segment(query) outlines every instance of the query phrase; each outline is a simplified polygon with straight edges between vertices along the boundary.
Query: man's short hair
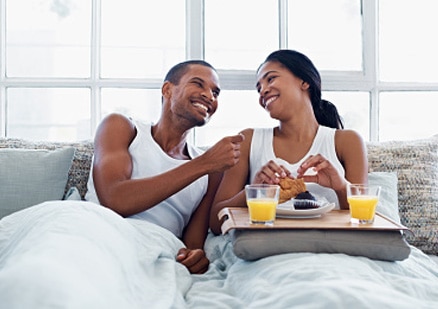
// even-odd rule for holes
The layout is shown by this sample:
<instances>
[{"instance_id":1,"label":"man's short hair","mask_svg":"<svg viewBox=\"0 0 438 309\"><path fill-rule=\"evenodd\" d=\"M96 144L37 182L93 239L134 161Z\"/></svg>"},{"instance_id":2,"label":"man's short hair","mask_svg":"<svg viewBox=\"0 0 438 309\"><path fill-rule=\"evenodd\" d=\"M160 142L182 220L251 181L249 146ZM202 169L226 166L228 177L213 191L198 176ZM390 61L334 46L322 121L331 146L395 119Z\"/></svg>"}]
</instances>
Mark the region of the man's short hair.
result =
<instances>
[{"instance_id":1,"label":"man's short hair","mask_svg":"<svg viewBox=\"0 0 438 309\"><path fill-rule=\"evenodd\" d=\"M212 70L216 71L216 70L212 65L207 62L203 60L188 60L177 64L171 68L165 77L164 81L166 81L170 82L175 85L179 84L179 82L181 78L188 70L191 65L200 65L211 68Z\"/></svg>"}]
</instances>

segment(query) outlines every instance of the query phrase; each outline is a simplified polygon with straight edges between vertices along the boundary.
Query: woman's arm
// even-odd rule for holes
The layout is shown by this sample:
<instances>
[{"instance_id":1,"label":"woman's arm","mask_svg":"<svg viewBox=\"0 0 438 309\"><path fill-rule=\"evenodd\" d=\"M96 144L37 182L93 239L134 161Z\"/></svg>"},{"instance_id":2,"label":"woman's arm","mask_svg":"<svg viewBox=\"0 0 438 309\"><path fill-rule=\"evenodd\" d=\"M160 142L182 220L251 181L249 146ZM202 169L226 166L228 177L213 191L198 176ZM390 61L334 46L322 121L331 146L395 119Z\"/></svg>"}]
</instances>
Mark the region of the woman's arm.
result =
<instances>
[{"instance_id":1,"label":"woman's arm","mask_svg":"<svg viewBox=\"0 0 438 309\"><path fill-rule=\"evenodd\" d=\"M249 172L249 158L251 142L253 130L251 129L247 129L241 132L245 137L240 149L241 153L239 162L231 168L225 171L224 173L212 205L210 216L210 227L213 233L217 235L221 233L221 226L223 222L218 219L218 214L220 210L226 207L238 206L242 207L246 206L246 201L244 187L248 182Z\"/></svg>"},{"instance_id":2,"label":"woman's arm","mask_svg":"<svg viewBox=\"0 0 438 309\"><path fill-rule=\"evenodd\" d=\"M368 166L367 149L365 143L360 135L356 132L352 130L336 130L335 140L336 150L339 159L345 170L345 179L351 183L368 183ZM341 209L347 209L349 208L347 200L346 185L339 190L335 190L338 196L340 203Z\"/></svg>"},{"instance_id":3,"label":"woman's arm","mask_svg":"<svg viewBox=\"0 0 438 309\"><path fill-rule=\"evenodd\" d=\"M313 155L306 159L297 170L297 177L303 178L305 182L313 182L325 187L333 189L337 195L341 209L349 209L346 193L346 187L348 182L353 183L367 183L368 175L367 153L365 145L359 134L351 130L337 130L335 137L335 147L338 158L343 166L345 171L345 177L343 177L330 161L320 154ZM313 168L317 173L312 175L304 175L309 168Z\"/></svg>"}]
</instances>

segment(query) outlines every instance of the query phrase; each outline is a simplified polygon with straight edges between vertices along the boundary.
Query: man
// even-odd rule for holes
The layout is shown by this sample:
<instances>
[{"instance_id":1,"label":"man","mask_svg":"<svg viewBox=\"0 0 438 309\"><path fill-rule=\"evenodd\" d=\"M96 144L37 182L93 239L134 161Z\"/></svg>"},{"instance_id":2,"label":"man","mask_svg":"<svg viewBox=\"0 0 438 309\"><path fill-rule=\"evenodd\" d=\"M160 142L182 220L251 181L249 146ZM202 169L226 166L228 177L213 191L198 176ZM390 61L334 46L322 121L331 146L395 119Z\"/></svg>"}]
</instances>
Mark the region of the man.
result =
<instances>
[{"instance_id":1,"label":"man","mask_svg":"<svg viewBox=\"0 0 438 309\"><path fill-rule=\"evenodd\" d=\"M191 128L204 125L217 109L220 89L218 75L214 68L206 62L198 60L191 60L176 65L168 73L162 86L162 113L158 122L154 125L132 120L118 114L113 114L106 117L98 127L95 138L95 150L86 199L99 203L126 217L135 217L155 223L171 231L184 242L187 248L181 248L178 253L176 259L188 268L191 273L204 273L208 268L209 262L205 255L203 248L208 229L210 207L223 171L237 164L240 154L240 143L244 140L242 135L226 137L204 152L187 143L187 137Z\"/></svg>"}]
</instances>

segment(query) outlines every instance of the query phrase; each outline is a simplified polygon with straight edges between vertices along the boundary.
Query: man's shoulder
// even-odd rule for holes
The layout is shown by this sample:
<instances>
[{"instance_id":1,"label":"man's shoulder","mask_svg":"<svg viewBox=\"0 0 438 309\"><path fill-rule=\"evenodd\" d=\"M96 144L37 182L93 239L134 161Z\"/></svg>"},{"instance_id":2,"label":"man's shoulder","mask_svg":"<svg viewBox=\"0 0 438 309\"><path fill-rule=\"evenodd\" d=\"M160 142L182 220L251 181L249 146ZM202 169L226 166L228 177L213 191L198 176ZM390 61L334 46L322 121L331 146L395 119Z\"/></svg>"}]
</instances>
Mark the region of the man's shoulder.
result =
<instances>
[{"instance_id":1,"label":"man's shoulder","mask_svg":"<svg viewBox=\"0 0 438 309\"><path fill-rule=\"evenodd\" d=\"M104 117L100 124L100 127L106 128L110 127L121 128L133 128L134 125L133 120L122 114L116 113L111 113Z\"/></svg>"},{"instance_id":2,"label":"man's shoulder","mask_svg":"<svg viewBox=\"0 0 438 309\"><path fill-rule=\"evenodd\" d=\"M114 113L108 115L104 118L100 124L95 137L95 141L98 142L97 145L104 143L105 144L110 144L119 143L123 145L129 145L133 139L136 135L136 125L127 117L123 115Z\"/></svg>"}]
</instances>

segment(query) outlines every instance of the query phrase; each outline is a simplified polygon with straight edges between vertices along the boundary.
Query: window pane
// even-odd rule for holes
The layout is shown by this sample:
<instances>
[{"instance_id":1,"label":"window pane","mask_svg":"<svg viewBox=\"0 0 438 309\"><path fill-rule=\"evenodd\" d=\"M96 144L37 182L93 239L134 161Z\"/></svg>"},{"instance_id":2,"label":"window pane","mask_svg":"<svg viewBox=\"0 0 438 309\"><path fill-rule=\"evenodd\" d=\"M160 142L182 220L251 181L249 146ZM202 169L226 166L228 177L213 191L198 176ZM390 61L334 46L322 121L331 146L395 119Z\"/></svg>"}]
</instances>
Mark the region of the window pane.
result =
<instances>
[{"instance_id":1,"label":"window pane","mask_svg":"<svg viewBox=\"0 0 438 309\"><path fill-rule=\"evenodd\" d=\"M185 59L185 1L177 0L155 1L133 0L107 0L101 2L102 16L101 76L108 78L114 77L141 78L162 78L169 68L175 64Z\"/></svg>"},{"instance_id":2,"label":"window pane","mask_svg":"<svg viewBox=\"0 0 438 309\"><path fill-rule=\"evenodd\" d=\"M161 90L159 89L154 90L144 89L130 89L106 88L102 90L101 96L102 102L102 117L114 112L120 113L126 116L150 122L157 122L161 113Z\"/></svg>"},{"instance_id":3,"label":"window pane","mask_svg":"<svg viewBox=\"0 0 438 309\"><path fill-rule=\"evenodd\" d=\"M323 98L333 103L337 108L343 120L345 129L351 129L357 131L361 135L364 140L369 140L370 122L369 93L365 92L336 92L328 91L323 93Z\"/></svg>"},{"instance_id":4,"label":"window pane","mask_svg":"<svg viewBox=\"0 0 438 309\"><path fill-rule=\"evenodd\" d=\"M258 104L258 94L255 90L251 91L229 91L223 90L220 95L219 102L219 107L217 111L213 116L208 124L200 128L196 128L195 133L196 144L200 146L212 145L224 136L236 134L240 131L246 128L261 127L272 127L278 125L278 121L274 119L270 118L269 114ZM345 128L356 130L365 140L369 140L369 94L366 92L324 92L322 97L336 105L339 113L344 121Z\"/></svg>"},{"instance_id":5,"label":"window pane","mask_svg":"<svg viewBox=\"0 0 438 309\"><path fill-rule=\"evenodd\" d=\"M304 1L292 0L288 0L288 44L289 48L297 50L307 55L314 63L319 70L345 70L362 71L362 26L361 5L360 0L308 0Z\"/></svg>"},{"instance_id":6,"label":"window pane","mask_svg":"<svg viewBox=\"0 0 438 309\"><path fill-rule=\"evenodd\" d=\"M437 41L438 35L437 0L387 0L379 2L380 56L380 80L391 81L438 82L438 46Z\"/></svg>"},{"instance_id":7,"label":"window pane","mask_svg":"<svg viewBox=\"0 0 438 309\"><path fill-rule=\"evenodd\" d=\"M278 15L278 0L209 0L205 2L205 59L210 62L218 69L228 69L255 70L267 56L271 52L279 48Z\"/></svg>"},{"instance_id":8,"label":"window pane","mask_svg":"<svg viewBox=\"0 0 438 309\"><path fill-rule=\"evenodd\" d=\"M259 105L258 100L259 96L255 89L246 91L232 91L222 90L219 99L219 105L218 109L209 122L204 126L195 130L195 140L197 145L202 146L211 145L217 142L223 137L236 134L245 128L262 127L271 127L277 125L278 121L271 118L267 112Z\"/></svg>"},{"instance_id":9,"label":"window pane","mask_svg":"<svg viewBox=\"0 0 438 309\"><path fill-rule=\"evenodd\" d=\"M438 100L438 92L384 92L380 96L379 140L383 141L388 140L407 140L419 138L427 138L438 133L438 125L435 112Z\"/></svg>"},{"instance_id":10,"label":"window pane","mask_svg":"<svg viewBox=\"0 0 438 309\"><path fill-rule=\"evenodd\" d=\"M91 138L90 117L90 89L62 88L8 88L6 93L7 97L7 136L11 137L45 141L73 141L87 139Z\"/></svg>"},{"instance_id":11,"label":"window pane","mask_svg":"<svg viewBox=\"0 0 438 309\"><path fill-rule=\"evenodd\" d=\"M7 61L6 72L9 77L88 77L90 73L90 44L91 22L91 1L87 0L63 1L6 0L6 56Z\"/></svg>"}]
</instances>

